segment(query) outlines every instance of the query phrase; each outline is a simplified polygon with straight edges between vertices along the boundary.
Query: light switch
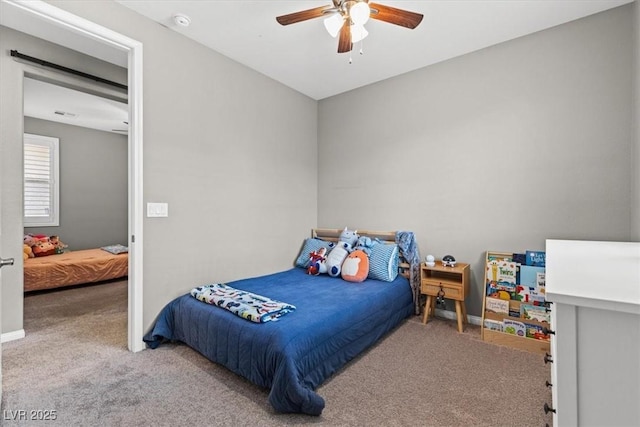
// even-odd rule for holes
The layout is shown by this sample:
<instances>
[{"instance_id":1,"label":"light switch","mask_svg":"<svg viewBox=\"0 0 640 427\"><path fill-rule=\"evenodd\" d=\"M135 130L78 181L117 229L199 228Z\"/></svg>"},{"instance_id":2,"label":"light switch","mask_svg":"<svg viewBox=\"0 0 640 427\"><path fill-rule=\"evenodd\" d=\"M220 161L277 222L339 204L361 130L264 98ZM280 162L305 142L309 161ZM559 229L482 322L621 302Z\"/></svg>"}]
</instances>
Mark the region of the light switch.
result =
<instances>
[{"instance_id":1,"label":"light switch","mask_svg":"<svg viewBox=\"0 0 640 427\"><path fill-rule=\"evenodd\" d=\"M147 217L168 217L168 203L147 203Z\"/></svg>"}]
</instances>

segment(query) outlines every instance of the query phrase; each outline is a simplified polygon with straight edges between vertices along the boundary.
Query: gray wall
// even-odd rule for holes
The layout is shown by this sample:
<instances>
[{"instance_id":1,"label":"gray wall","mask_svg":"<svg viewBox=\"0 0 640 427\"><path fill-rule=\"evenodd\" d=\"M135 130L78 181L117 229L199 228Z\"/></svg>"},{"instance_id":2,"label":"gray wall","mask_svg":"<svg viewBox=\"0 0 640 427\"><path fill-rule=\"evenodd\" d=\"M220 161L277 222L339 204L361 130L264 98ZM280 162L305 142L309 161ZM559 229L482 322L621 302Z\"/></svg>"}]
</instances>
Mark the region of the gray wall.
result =
<instances>
[{"instance_id":1,"label":"gray wall","mask_svg":"<svg viewBox=\"0 0 640 427\"><path fill-rule=\"evenodd\" d=\"M504 43L319 102L319 162L318 225L322 227L357 227L371 229L403 229L416 231L422 256L453 254L458 261L472 263L472 291L467 303L469 314L480 316L485 251L519 251L544 248L546 238L629 241L632 204L630 200L632 176L632 23L631 6L626 6Z\"/></svg>"},{"instance_id":2,"label":"gray wall","mask_svg":"<svg viewBox=\"0 0 640 427\"><path fill-rule=\"evenodd\" d=\"M198 284L272 272L290 267L302 240L317 223L317 102L133 12L114 2L52 1L56 6L144 43L144 75L144 202L169 202L169 218L144 218L144 248L143 321L148 327L165 303ZM21 86L20 69L7 58L9 48L15 48L2 37L0 63L1 117L3 124L21 121L21 92L12 86ZM17 279L5 281L3 276L2 320L3 332L22 328L21 294L22 284ZM2 129L0 151L9 146L10 156L2 157L2 163L18 163L21 125L13 124ZM3 243L6 217L16 217L15 211L6 215L5 193L15 192L14 200L20 200L19 171L2 170Z\"/></svg>"},{"instance_id":3,"label":"gray wall","mask_svg":"<svg viewBox=\"0 0 640 427\"><path fill-rule=\"evenodd\" d=\"M24 126L25 132L59 138L60 162L60 225L56 227L35 227L25 228L26 233L57 235L72 250L88 249L118 243L127 245L128 210L127 155L128 144L126 135L117 134L33 118L25 117Z\"/></svg>"}]
</instances>

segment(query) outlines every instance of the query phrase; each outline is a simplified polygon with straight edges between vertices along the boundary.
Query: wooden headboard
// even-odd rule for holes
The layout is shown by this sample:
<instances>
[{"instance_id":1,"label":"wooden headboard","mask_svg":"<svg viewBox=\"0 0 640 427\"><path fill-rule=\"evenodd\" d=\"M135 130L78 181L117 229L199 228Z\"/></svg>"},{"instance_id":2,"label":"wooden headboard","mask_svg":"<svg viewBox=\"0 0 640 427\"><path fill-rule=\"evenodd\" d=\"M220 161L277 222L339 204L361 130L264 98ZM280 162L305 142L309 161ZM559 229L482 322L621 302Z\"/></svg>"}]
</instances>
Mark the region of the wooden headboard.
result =
<instances>
[{"instance_id":1,"label":"wooden headboard","mask_svg":"<svg viewBox=\"0 0 640 427\"><path fill-rule=\"evenodd\" d=\"M374 239L378 239L387 244L392 244L396 242L396 231L376 231L360 230L356 228L358 236L365 236ZM337 242L341 233L342 233L343 229L312 229L311 237L327 241ZM409 279L410 271L410 264L400 255L399 274Z\"/></svg>"}]
</instances>

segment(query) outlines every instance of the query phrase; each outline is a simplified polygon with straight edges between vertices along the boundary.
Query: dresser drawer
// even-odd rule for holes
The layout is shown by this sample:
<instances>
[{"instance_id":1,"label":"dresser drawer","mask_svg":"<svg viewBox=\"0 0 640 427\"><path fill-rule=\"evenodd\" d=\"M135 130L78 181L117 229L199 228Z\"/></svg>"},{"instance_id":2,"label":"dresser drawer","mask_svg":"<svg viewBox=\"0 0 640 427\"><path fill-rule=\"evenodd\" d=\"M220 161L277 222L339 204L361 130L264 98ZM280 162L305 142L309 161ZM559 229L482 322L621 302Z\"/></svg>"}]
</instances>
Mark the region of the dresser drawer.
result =
<instances>
[{"instance_id":1,"label":"dresser drawer","mask_svg":"<svg viewBox=\"0 0 640 427\"><path fill-rule=\"evenodd\" d=\"M437 296L441 290L444 291L444 298L463 300L463 296L462 285L453 285L445 283L440 282L436 280L423 280L421 284L421 293L426 295Z\"/></svg>"}]
</instances>

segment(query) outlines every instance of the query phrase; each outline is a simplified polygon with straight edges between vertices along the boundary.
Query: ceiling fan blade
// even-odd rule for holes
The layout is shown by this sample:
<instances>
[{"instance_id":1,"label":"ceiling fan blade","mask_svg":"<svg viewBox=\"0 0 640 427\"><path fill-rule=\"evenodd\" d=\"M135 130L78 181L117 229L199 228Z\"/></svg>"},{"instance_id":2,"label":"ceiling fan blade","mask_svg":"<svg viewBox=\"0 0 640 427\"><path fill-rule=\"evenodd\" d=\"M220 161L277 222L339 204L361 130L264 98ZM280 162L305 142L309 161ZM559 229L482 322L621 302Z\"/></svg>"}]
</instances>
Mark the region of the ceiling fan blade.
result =
<instances>
[{"instance_id":1,"label":"ceiling fan blade","mask_svg":"<svg viewBox=\"0 0 640 427\"><path fill-rule=\"evenodd\" d=\"M351 28L348 18L344 23L340 31L338 46L338 53L345 53L351 51L353 46L352 41Z\"/></svg>"},{"instance_id":2,"label":"ceiling fan blade","mask_svg":"<svg viewBox=\"0 0 640 427\"><path fill-rule=\"evenodd\" d=\"M327 12L335 10L335 8L331 6L324 6L315 8L297 12L289 14L276 17L277 22L283 25L287 25L300 22L319 17L324 16Z\"/></svg>"},{"instance_id":3,"label":"ceiling fan blade","mask_svg":"<svg viewBox=\"0 0 640 427\"><path fill-rule=\"evenodd\" d=\"M370 18L374 19L405 27L410 29L414 29L419 25L423 18L422 14L412 12L383 5L376 3L369 3L371 10Z\"/></svg>"}]
</instances>

